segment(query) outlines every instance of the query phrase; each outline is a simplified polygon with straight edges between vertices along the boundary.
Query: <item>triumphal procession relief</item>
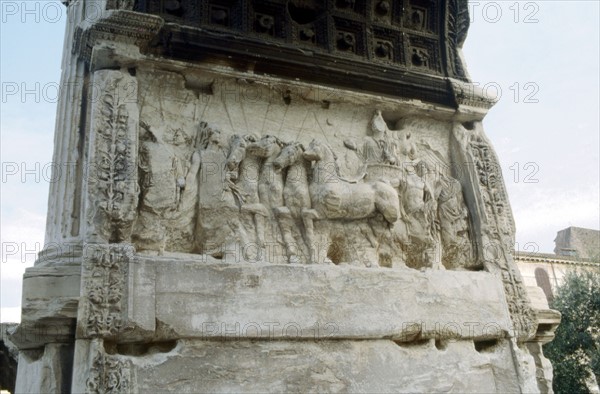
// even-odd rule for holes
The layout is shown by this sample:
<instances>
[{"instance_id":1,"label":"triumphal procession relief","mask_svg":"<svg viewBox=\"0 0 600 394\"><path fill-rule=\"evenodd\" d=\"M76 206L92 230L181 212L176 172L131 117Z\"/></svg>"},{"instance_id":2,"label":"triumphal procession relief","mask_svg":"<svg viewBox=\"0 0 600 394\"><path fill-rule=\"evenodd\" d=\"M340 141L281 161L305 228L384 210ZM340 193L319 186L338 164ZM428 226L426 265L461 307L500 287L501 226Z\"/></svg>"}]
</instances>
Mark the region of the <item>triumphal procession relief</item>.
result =
<instances>
[{"instance_id":1,"label":"triumphal procession relief","mask_svg":"<svg viewBox=\"0 0 600 394\"><path fill-rule=\"evenodd\" d=\"M13 336L21 349L17 390L107 393L183 392L542 392L551 378L540 344L550 328L540 324L512 257L514 223L497 157L483 130L482 119L494 102L470 83L460 52L468 26L467 1L168 0L65 0L70 19L67 28L62 79L86 81L61 94L56 131L55 161L77 162L74 178L51 184L46 242L50 247L24 276L23 321ZM91 5L102 10L94 19L88 11Z\"/></svg>"},{"instance_id":2,"label":"triumphal procession relief","mask_svg":"<svg viewBox=\"0 0 600 394\"><path fill-rule=\"evenodd\" d=\"M223 132L215 125L202 121L186 132L182 127L141 123L138 152L139 204L130 239L138 251L155 252L160 256L171 251L205 255L227 262L326 264L350 264L369 267L445 268L443 262L451 269L481 269L474 262L468 213L460 182L448 174L451 169L441 152L433 151L427 142L417 140L409 130L390 130L380 110L376 110L363 138L333 139L330 144L325 135L306 141L320 131L307 130L295 141L283 140L287 133L267 134L246 130L233 134Z\"/></svg>"}]
</instances>

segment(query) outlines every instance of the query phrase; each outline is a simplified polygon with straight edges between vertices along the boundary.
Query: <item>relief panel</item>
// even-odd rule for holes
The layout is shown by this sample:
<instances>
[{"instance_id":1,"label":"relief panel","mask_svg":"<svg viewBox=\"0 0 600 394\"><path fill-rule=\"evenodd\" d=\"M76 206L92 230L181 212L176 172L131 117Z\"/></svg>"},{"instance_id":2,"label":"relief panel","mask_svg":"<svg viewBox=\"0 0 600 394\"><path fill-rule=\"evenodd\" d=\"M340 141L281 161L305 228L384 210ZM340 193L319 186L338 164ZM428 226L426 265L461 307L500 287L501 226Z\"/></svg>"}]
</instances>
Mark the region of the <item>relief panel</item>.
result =
<instances>
[{"instance_id":1,"label":"relief panel","mask_svg":"<svg viewBox=\"0 0 600 394\"><path fill-rule=\"evenodd\" d=\"M359 106L330 97L326 100L317 100L318 91L292 91L241 80L196 81L192 91L190 81L175 73L142 72L138 72L141 115L138 160L139 204L133 239L136 249L150 253L181 252L205 255L231 262L350 264L360 266L407 266L414 268L480 269L472 249L470 215L462 195L462 188L449 164L448 141L450 126L442 121L391 113L385 117L376 105Z\"/></svg>"}]
</instances>

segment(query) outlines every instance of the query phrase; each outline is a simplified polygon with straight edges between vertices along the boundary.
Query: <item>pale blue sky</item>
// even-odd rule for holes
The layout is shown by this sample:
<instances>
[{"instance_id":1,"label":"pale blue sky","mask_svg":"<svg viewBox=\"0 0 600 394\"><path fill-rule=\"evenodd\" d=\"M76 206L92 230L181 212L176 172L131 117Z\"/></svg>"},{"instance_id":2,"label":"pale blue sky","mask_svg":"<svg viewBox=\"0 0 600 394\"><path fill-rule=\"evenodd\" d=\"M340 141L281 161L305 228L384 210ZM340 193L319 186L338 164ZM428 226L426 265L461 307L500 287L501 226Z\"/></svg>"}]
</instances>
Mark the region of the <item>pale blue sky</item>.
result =
<instances>
[{"instance_id":1,"label":"pale blue sky","mask_svg":"<svg viewBox=\"0 0 600 394\"><path fill-rule=\"evenodd\" d=\"M464 50L469 72L473 80L491 88L500 87L503 95L484 120L485 129L499 155L516 222L518 248L531 247L540 252L552 252L554 235L568 225L600 229L599 61L599 1L476 1L471 3L471 26ZM0 265L1 321L16 321L20 317L21 276L25 268L33 264L34 250L43 244L49 175L43 172L44 166L51 162L56 104L56 87L60 81L60 68L66 19L66 14L58 1L0 1L1 52L0 57L2 90L0 131L2 147L1 241L4 248ZM28 174L23 182L22 171L12 176L11 162L34 170L40 162L38 175ZM25 95L6 95L15 84L21 92L23 87L38 93ZM33 13L28 14L19 9L15 12L13 6L21 7L24 2ZM21 250L16 254L6 253L14 244Z\"/></svg>"},{"instance_id":2,"label":"pale blue sky","mask_svg":"<svg viewBox=\"0 0 600 394\"><path fill-rule=\"evenodd\" d=\"M527 2L502 1L498 2L471 2L480 4L471 16L472 22L464 50L471 78L483 85L494 81L502 88L502 96L499 103L491 109L484 121L485 130L492 140L501 162L517 227L517 242L520 248L527 243L536 243L540 252L553 252L555 232L571 225L600 229L599 198L599 155L600 151L599 132L599 3L595 1L549 1ZM536 85L538 90L530 99L537 99L538 103L528 103L524 101L526 95L534 92ZM494 24L495 14L496 4L502 11L502 16ZM515 104L515 82L519 84L520 97ZM525 177L538 170L530 179L538 183L528 183ZM519 20L515 22L515 8L519 9ZM525 19L537 19L536 23L524 23ZM487 3L494 3L487 7L487 22L484 8ZM528 82L535 84L523 89ZM520 168L520 172L516 178L516 168Z\"/></svg>"}]
</instances>

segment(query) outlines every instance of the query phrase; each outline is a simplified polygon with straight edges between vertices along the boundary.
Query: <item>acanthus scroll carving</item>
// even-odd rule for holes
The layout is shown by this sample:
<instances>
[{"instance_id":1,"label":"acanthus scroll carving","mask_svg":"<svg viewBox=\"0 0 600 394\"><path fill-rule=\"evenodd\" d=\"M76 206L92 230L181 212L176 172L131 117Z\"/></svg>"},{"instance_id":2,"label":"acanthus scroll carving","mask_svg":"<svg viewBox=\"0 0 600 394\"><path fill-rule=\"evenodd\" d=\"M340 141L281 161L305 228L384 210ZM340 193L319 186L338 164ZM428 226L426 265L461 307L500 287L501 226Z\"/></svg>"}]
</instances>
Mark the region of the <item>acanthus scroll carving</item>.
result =
<instances>
[{"instance_id":1,"label":"acanthus scroll carving","mask_svg":"<svg viewBox=\"0 0 600 394\"><path fill-rule=\"evenodd\" d=\"M522 339L532 337L535 333L535 325L536 319L529 301L526 289L520 274L510 255L505 249L514 247L514 226L499 166L492 149L482 137L474 135L470 137L469 148L474 161L474 167L479 185L483 202L486 228L489 233L490 241L498 244L498 248L490 248L494 245L488 245L488 250L492 250L491 256L484 256L488 263L494 265L493 270L498 272L502 279L509 309L518 337Z\"/></svg>"},{"instance_id":2,"label":"acanthus scroll carving","mask_svg":"<svg viewBox=\"0 0 600 394\"><path fill-rule=\"evenodd\" d=\"M489 222L495 233L507 235L514 229L510 212L507 207L507 199L498 165L494 158L490 146L480 138L474 137L470 143L471 152L474 158L475 169L480 183L483 188L483 196L486 212Z\"/></svg>"},{"instance_id":3,"label":"acanthus scroll carving","mask_svg":"<svg viewBox=\"0 0 600 394\"><path fill-rule=\"evenodd\" d=\"M88 233L94 242L121 242L130 240L133 222L135 218L138 200L137 168L136 164L137 148L137 109L134 102L130 102L122 95L123 89L134 89L136 84L134 79L118 71L100 71L95 74L95 82L104 87L100 98L94 104L93 113L92 136L90 142L90 165L88 171L88 204L87 211Z\"/></svg>"},{"instance_id":4,"label":"acanthus scroll carving","mask_svg":"<svg viewBox=\"0 0 600 394\"><path fill-rule=\"evenodd\" d=\"M90 369L89 376L86 381L87 392L94 394L114 394L131 392L129 372L128 365L125 361L119 360L113 356L108 355L102 352L98 352L93 361Z\"/></svg>"},{"instance_id":5,"label":"acanthus scroll carving","mask_svg":"<svg viewBox=\"0 0 600 394\"><path fill-rule=\"evenodd\" d=\"M125 294L125 282L127 275L130 256L134 255L133 250L129 245L111 244L113 245L87 245L85 250L84 263L87 310L82 322L87 337L107 337L117 334L122 326L123 305Z\"/></svg>"}]
</instances>

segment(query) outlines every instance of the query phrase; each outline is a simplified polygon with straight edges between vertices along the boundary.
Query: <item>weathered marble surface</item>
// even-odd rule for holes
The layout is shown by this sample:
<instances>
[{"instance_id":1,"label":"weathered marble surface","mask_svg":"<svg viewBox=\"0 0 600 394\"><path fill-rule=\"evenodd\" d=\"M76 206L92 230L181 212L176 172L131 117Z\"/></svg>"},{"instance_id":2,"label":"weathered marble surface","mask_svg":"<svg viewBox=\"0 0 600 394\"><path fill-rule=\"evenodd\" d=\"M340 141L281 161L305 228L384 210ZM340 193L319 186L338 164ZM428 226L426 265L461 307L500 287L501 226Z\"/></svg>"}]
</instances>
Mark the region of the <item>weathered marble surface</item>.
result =
<instances>
[{"instance_id":1,"label":"weathered marble surface","mask_svg":"<svg viewBox=\"0 0 600 394\"><path fill-rule=\"evenodd\" d=\"M23 278L22 311L21 323L12 335L11 339L21 349L35 349L49 342L60 343L70 343L75 331L75 323L80 296L81 272L81 265L72 265L73 261L64 261L62 265L54 266L39 266L28 268Z\"/></svg>"},{"instance_id":2,"label":"weathered marble surface","mask_svg":"<svg viewBox=\"0 0 600 394\"><path fill-rule=\"evenodd\" d=\"M146 260L146 271L155 266L155 317L171 334L167 339L174 339L178 337L225 338L255 337L272 339L283 338L355 338L359 339L390 338L400 341L411 341L418 337L427 338L461 338L502 337L511 330L505 303L501 301L502 288L491 274L480 272L457 272L372 269L347 267L275 265L238 265L206 264ZM144 285L134 285L134 309L137 301L146 302Z\"/></svg>"},{"instance_id":3,"label":"weathered marble surface","mask_svg":"<svg viewBox=\"0 0 600 394\"><path fill-rule=\"evenodd\" d=\"M58 393L71 392L71 382L73 366L73 344L59 344L51 343L41 349L31 350L24 350L19 353L18 369L17 376L17 383L15 389L15 394L38 393Z\"/></svg>"},{"instance_id":4,"label":"weathered marble surface","mask_svg":"<svg viewBox=\"0 0 600 394\"><path fill-rule=\"evenodd\" d=\"M295 393L338 392L370 393L375 392L480 392L494 393L519 392L519 387L514 378L514 366L508 345L502 341L489 348L477 350L472 341L453 341L437 343L433 340L407 345L397 344L389 340L363 341L313 341L301 342L279 341L197 341L181 340L171 352L150 354L139 357L113 356L128 364L134 378L134 384L140 392L156 390L167 393L217 392L291 392Z\"/></svg>"}]
</instances>

